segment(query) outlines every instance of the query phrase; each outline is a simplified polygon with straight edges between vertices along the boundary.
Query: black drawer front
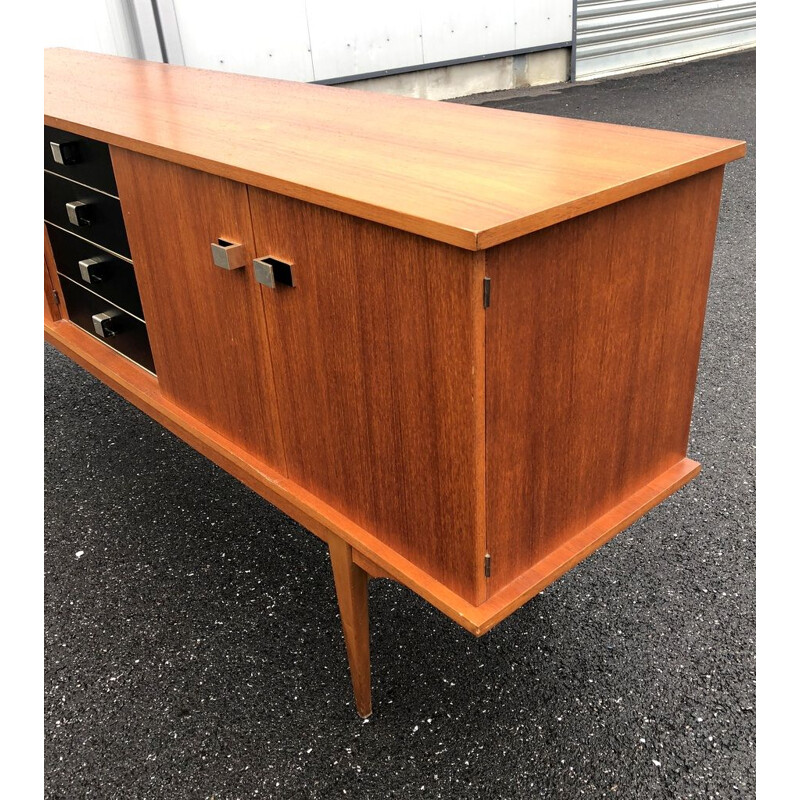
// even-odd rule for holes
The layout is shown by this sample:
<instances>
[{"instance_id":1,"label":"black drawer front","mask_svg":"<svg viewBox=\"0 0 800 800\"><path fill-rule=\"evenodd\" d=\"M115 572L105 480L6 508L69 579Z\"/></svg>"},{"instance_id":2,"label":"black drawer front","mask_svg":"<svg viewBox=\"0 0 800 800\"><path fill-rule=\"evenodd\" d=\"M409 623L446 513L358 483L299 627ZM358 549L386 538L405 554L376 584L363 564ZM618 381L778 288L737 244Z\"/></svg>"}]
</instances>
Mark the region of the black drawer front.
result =
<instances>
[{"instance_id":1,"label":"black drawer front","mask_svg":"<svg viewBox=\"0 0 800 800\"><path fill-rule=\"evenodd\" d=\"M119 200L54 175L45 172L44 213L45 220L61 227L130 259L130 252ZM80 220L85 220L87 224L76 224L74 219L70 219L68 204L84 203L74 211Z\"/></svg>"},{"instance_id":2,"label":"black drawer front","mask_svg":"<svg viewBox=\"0 0 800 800\"><path fill-rule=\"evenodd\" d=\"M86 241L49 224L47 227L57 269L62 274L79 283L83 283L91 290L138 317L144 318L133 266L128 262L116 257Z\"/></svg>"},{"instance_id":3,"label":"black drawer front","mask_svg":"<svg viewBox=\"0 0 800 800\"><path fill-rule=\"evenodd\" d=\"M107 144L49 127L44 126L44 168L94 188L117 195L117 189L109 149ZM57 157L66 162L60 164Z\"/></svg>"},{"instance_id":4,"label":"black drawer front","mask_svg":"<svg viewBox=\"0 0 800 800\"><path fill-rule=\"evenodd\" d=\"M145 323L111 305L102 298L85 289L65 277L60 283L68 315L71 321L113 348L152 372L155 372ZM113 327L116 332L114 336L102 337L97 335L93 315L109 313L116 314L113 321Z\"/></svg>"}]
</instances>

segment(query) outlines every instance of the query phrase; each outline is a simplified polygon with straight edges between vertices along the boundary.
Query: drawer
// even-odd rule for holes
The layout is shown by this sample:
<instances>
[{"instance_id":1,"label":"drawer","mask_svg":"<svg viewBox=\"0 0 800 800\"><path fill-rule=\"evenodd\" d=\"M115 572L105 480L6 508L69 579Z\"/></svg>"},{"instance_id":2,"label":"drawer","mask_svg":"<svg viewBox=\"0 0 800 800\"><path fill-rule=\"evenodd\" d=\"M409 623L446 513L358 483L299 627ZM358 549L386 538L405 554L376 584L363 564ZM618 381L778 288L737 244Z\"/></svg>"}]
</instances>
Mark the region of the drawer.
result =
<instances>
[{"instance_id":1,"label":"drawer","mask_svg":"<svg viewBox=\"0 0 800 800\"><path fill-rule=\"evenodd\" d=\"M88 288L134 315L143 318L143 313L133 266L128 262L119 258L76 236L48 223L47 228L57 270L62 274L78 283L84 283Z\"/></svg>"},{"instance_id":2,"label":"drawer","mask_svg":"<svg viewBox=\"0 0 800 800\"><path fill-rule=\"evenodd\" d=\"M96 191L55 175L45 172L44 213L45 220L115 252L130 259L130 254L121 207L118 199ZM75 204L72 218L69 213L68 204Z\"/></svg>"},{"instance_id":3,"label":"drawer","mask_svg":"<svg viewBox=\"0 0 800 800\"><path fill-rule=\"evenodd\" d=\"M108 146L107 144L54 128L44 126L44 168L48 170L102 191L117 195L117 188ZM60 158L64 163L58 163Z\"/></svg>"},{"instance_id":4,"label":"drawer","mask_svg":"<svg viewBox=\"0 0 800 800\"><path fill-rule=\"evenodd\" d=\"M61 288L70 321L74 323L122 354L149 370L155 373L146 326L144 323L64 276L61 280ZM109 335L103 336L98 335L94 315L108 314L112 317L106 325Z\"/></svg>"}]
</instances>

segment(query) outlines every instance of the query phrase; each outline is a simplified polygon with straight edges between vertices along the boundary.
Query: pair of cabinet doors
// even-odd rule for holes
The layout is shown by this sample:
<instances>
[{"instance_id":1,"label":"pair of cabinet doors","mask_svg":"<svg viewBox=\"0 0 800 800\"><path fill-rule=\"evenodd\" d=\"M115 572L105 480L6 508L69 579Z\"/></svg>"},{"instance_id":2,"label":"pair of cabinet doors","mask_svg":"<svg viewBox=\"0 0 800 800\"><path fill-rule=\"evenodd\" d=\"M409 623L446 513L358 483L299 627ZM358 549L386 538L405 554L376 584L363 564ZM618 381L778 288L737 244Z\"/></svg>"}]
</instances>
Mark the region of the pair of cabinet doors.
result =
<instances>
[{"instance_id":1,"label":"pair of cabinet doors","mask_svg":"<svg viewBox=\"0 0 800 800\"><path fill-rule=\"evenodd\" d=\"M112 158L161 390L185 410L379 538L466 599L478 603L486 587L481 565L486 541L482 529L483 413L483 352L482 262L469 252L351 216L113 146ZM295 286L266 287L255 280L252 260L269 256L292 264ZM214 265L210 245L220 239L243 245L245 267L229 271Z\"/></svg>"}]
</instances>

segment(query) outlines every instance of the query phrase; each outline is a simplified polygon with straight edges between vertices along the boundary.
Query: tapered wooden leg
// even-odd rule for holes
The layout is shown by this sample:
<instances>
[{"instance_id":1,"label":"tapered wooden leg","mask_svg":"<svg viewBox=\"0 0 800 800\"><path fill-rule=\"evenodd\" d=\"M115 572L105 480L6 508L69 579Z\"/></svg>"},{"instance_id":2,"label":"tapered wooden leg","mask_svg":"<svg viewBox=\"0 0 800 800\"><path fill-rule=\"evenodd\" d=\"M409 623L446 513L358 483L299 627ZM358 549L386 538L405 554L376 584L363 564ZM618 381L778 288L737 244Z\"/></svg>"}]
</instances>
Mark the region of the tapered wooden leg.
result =
<instances>
[{"instance_id":1,"label":"tapered wooden leg","mask_svg":"<svg viewBox=\"0 0 800 800\"><path fill-rule=\"evenodd\" d=\"M329 548L342 625L347 652L357 712L364 719L372 714L371 697L368 605L368 574L353 561L353 552L352 547L337 537L332 537L329 543Z\"/></svg>"}]
</instances>

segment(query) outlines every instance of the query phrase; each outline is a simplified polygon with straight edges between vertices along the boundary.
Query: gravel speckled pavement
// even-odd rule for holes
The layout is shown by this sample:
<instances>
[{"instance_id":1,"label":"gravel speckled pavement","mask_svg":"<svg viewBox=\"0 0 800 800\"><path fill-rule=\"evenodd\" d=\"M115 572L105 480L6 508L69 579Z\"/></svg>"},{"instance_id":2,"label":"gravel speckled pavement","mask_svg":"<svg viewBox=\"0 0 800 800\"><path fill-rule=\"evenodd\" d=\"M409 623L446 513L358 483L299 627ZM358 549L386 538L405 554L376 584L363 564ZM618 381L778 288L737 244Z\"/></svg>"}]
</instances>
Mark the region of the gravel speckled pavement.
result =
<instances>
[{"instance_id":1,"label":"gravel speckled pavement","mask_svg":"<svg viewBox=\"0 0 800 800\"><path fill-rule=\"evenodd\" d=\"M466 99L505 108L747 139L750 153L726 172L689 455L705 465L700 477L572 571L481 640L474 638L403 587L379 580L370 588L375 715L364 723L355 714L325 546L48 346L46 350L45 644L46 798L413 798L754 798L755 558L754 526L755 358L755 54L749 52L626 77L555 89L519 91Z\"/></svg>"}]
</instances>

